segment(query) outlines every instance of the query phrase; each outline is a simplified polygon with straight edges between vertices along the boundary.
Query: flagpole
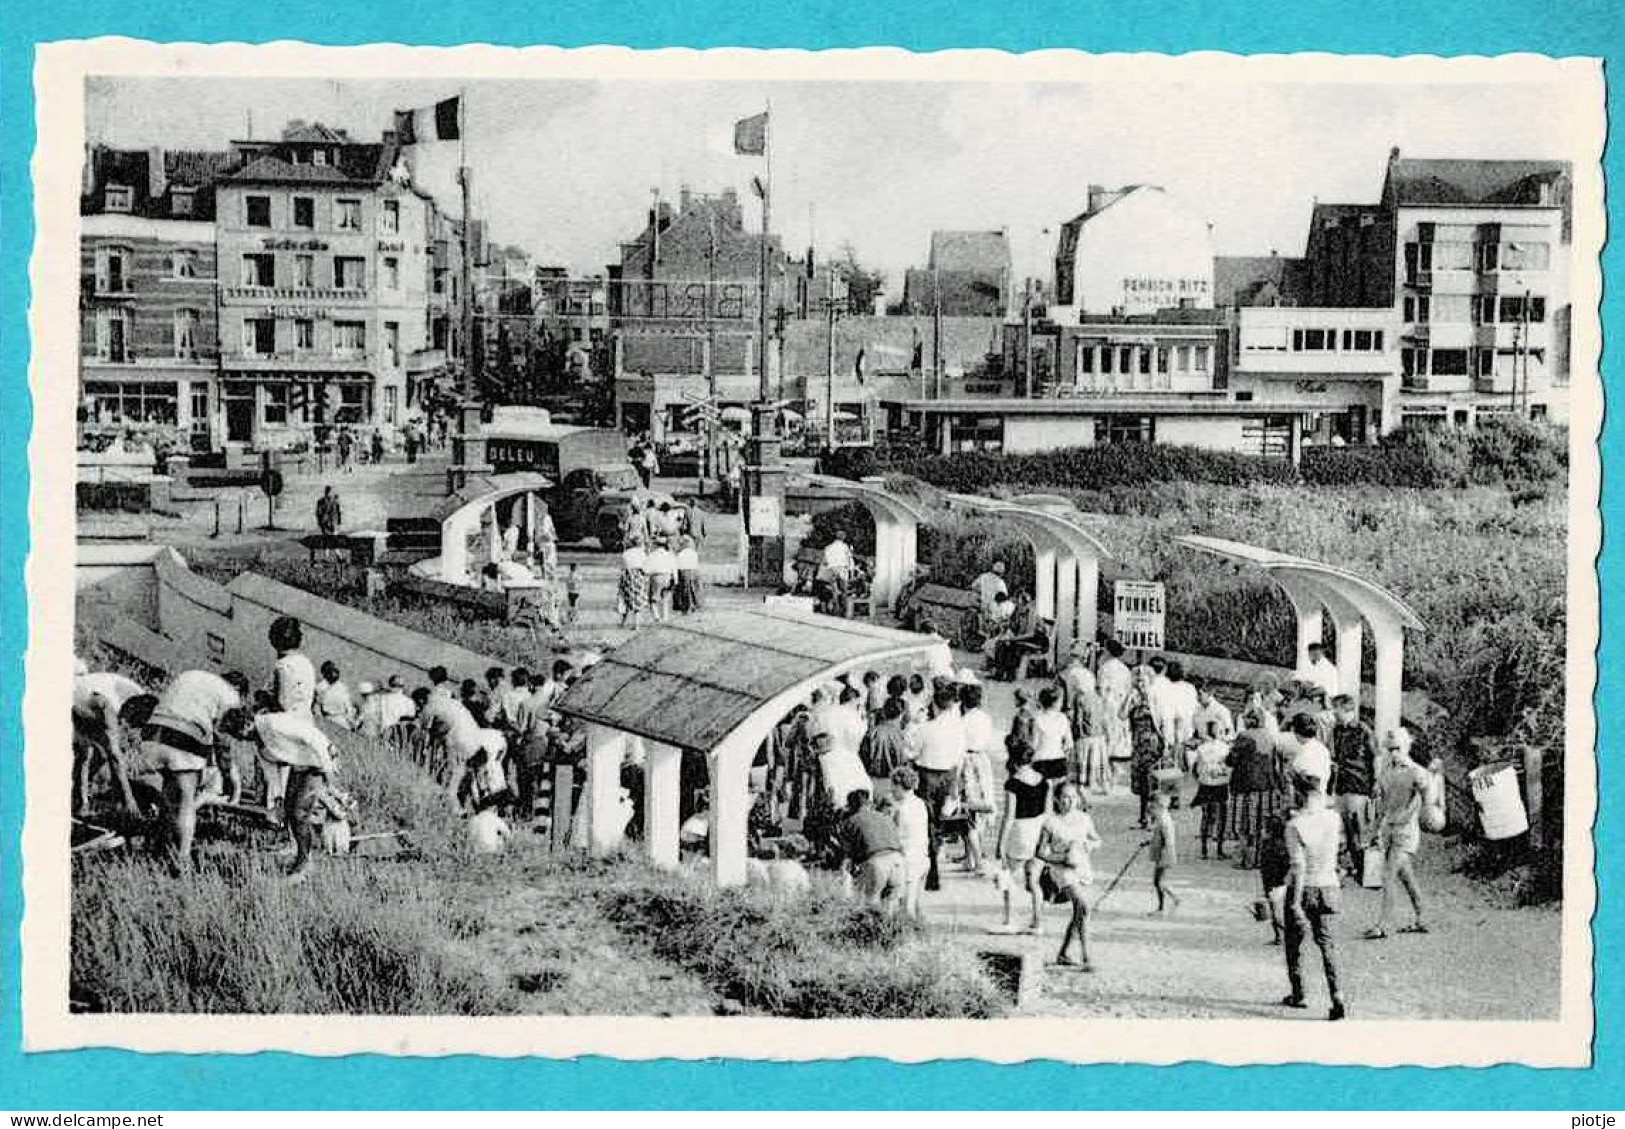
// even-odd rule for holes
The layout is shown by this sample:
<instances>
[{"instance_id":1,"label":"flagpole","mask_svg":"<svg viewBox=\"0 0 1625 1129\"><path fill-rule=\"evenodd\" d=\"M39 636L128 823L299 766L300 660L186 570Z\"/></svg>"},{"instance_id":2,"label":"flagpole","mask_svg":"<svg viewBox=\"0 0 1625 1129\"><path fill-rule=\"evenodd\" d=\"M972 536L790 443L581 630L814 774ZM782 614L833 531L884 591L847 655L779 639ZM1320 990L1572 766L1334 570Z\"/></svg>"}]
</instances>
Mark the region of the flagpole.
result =
<instances>
[{"instance_id":1,"label":"flagpole","mask_svg":"<svg viewBox=\"0 0 1625 1129\"><path fill-rule=\"evenodd\" d=\"M763 146L766 167L762 193L763 209L763 221L761 255L761 291L759 305L759 400L765 404L770 400L769 365L770 348L769 343L770 246L772 179L772 143L771 102L769 98L765 112Z\"/></svg>"},{"instance_id":2,"label":"flagpole","mask_svg":"<svg viewBox=\"0 0 1625 1129\"><path fill-rule=\"evenodd\" d=\"M458 99L459 169L458 178L461 190L462 236L461 274L463 297L462 319L463 325L464 369L463 389L465 400L474 399L474 337L475 321L472 260L473 246L471 223L471 196L470 175L466 155L466 90L460 90Z\"/></svg>"}]
</instances>

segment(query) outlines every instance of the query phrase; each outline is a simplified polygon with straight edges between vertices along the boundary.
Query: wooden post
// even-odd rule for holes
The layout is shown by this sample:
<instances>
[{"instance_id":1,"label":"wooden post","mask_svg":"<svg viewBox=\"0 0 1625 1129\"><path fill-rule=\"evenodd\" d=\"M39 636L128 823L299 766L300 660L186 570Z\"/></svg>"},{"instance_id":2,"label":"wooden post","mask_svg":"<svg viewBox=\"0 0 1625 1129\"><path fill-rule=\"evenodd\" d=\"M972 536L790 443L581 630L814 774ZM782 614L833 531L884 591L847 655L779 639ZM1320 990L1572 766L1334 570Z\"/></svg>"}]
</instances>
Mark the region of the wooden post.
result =
<instances>
[{"instance_id":1,"label":"wooden post","mask_svg":"<svg viewBox=\"0 0 1625 1129\"><path fill-rule=\"evenodd\" d=\"M1533 745L1526 745L1522 748L1525 785L1525 803L1529 827L1528 844L1531 852L1540 852L1544 847L1544 832L1542 816L1543 798L1543 749Z\"/></svg>"}]
</instances>

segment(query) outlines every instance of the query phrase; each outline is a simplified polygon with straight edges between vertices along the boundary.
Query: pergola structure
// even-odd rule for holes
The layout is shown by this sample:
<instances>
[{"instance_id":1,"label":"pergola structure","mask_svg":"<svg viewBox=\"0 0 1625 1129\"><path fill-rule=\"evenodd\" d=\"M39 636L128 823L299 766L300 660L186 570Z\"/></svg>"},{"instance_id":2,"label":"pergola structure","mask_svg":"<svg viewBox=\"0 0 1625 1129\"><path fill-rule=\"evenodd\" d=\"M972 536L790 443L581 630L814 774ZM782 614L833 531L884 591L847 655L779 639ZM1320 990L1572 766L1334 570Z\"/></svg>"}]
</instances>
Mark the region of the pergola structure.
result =
<instances>
[{"instance_id":1,"label":"pergola structure","mask_svg":"<svg viewBox=\"0 0 1625 1129\"><path fill-rule=\"evenodd\" d=\"M926 514L919 505L885 490L882 478L852 480L835 476L809 474L797 476L797 480L818 491L859 502L867 508L875 522L876 544L871 593L874 606L890 606L912 573L916 562L919 525L926 521Z\"/></svg>"},{"instance_id":2,"label":"pergola structure","mask_svg":"<svg viewBox=\"0 0 1625 1129\"><path fill-rule=\"evenodd\" d=\"M623 762L641 745L644 773L644 843L655 865L675 869L679 861L681 751L689 748L706 754L710 781L710 854L715 882L725 887L746 881L750 767L759 747L779 721L821 684L857 668L893 668L925 658L952 666L945 640L861 622L764 605L705 612L642 630L588 670L560 700L557 710L585 724L587 744L584 807L587 848L603 855L619 849L622 830L617 814Z\"/></svg>"},{"instance_id":3,"label":"pergola structure","mask_svg":"<svg viewBox=\"0 0 1625 1129\"><path fill-rule=\"evenodd\" d=\"M1380 736L1401 723L1404 629L1424 630L1424 625L1412 609L1391 592L1358 575L1335 566L1234 541L1198 535L1184 535L1175 539L1182 545L1261 569L1285 592L1294 607L1297 624L1296 662L1299 667L1306 663L1308 645L1322 641L1325 611L1331 614L1335 637L1339 689L1358 698L1361 690L1363 633L1367 625L1372 631L1375 659L1373 711L1376 731Z\"/></svg>"},{"instance_id":4,"label":"pergola structure","mask_svg":"<svg viewBox=\"0 0 1625 1129\"><path fill-rule=\"evenodd\" d=\"M1040 617L1054 620L1056 655L1065 655L1075 639L1093 640L1097 629L1100 561L1111 556L1096 536L1082 525L1081 515L1066 498L1054 495L1025 495L1009 499L963 494L948 494L948 504L988 514L1010 522L1033 545L1035 553L1035 608Z\"/></svg>"},{"instance_id":5,"label":"pergola structure","mask_svg":"<svg viewBox=\"0 0 1625 1129\"><path fill-rule=\"evenodd\" d=\"M497 560L501 532L494 520L486 521L499 502L517 496L521 499L521 520L526 533L526 544L534 544L538 494L554 485L545 475L530 472L471 476L455 493L446 497L431 515L441 523L441 551L436 571L438 579L454 584L468 584L468 543L470 536L485 526L490 560Z\"/></svg>"}]
</instances>

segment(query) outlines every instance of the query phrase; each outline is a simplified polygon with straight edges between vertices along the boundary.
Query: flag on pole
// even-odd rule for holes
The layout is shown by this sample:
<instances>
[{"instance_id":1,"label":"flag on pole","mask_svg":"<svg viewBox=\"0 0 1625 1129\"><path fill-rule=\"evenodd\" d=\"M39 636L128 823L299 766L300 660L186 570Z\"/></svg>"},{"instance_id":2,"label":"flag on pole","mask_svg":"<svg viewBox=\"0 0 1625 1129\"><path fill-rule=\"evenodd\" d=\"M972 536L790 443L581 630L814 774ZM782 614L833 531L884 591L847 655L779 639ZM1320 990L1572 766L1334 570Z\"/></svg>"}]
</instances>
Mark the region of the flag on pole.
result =
<instances>
[{"instance_id":1,"label":"flag on pole","mask_svg":"<svg viewBox=\"0 0 1625 1129\"><path fill-rule=\"evenodd\" d=\"M766 188L763 178L754 175L751 179L751 188L753 193L759 198L766 199Z\"/></svg>"},{"instance_id":2,"label":"flag on pole","mask_svg":"<svg viewBox=\"0 0 1625 1129\"><path fill-rule=\"evenodd\" d=\"M865 378L865 370L866 350L861 345L855 357L854 372L857 381L860 385L864 384Z\"/></svg>"},{"instance_id":3,"label":"flag on pole","mask_svg":"<svg viewBox=\"0 0 1625 1129\"><path fill-rule=\"evenodd\" d=\"M437 102L434 106L409 110L396 110L395 115L395 126L398 140L401 145L411 145L430 141L459 140L462 136L462 108L460 95Z\"/></svg>"},{"instance_id":4,"label":"flag on pole","mask_svg":"<svg viewBox=\"0 0 1625 1129\"><path fill-rule=\"evenodd\" d=\"M765 112L737 121L734 128L734 147L736 155L765 155L767 142L768 114Z\"/></svg>"}]
</instances>

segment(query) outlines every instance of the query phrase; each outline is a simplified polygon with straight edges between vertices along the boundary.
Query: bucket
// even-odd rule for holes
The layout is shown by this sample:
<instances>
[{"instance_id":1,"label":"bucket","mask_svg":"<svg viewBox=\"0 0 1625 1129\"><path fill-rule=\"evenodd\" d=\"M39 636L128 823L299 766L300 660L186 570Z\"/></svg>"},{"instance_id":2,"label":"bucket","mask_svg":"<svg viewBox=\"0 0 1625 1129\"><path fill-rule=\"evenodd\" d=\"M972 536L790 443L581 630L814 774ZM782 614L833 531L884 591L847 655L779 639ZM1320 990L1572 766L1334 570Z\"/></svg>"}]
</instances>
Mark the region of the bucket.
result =
<instances>
[{"instance_id":1,"label":"bucket","mask_svg":"<svg viewBox=\"0 0 1625 1129\"><path fill-rule=\"evenodd\" d=\"M1493 841L1512 838L1527 832L1529 827L1526 810L1522 801L1515 768L1509 763L1479 766L1469 773L1469 783L1479 811L1481 825L1485 838Z\"/></svg>"},{"instance_id":2,"label":"bucket","mask_svg":"<svg viewBox=\"0 0 1625 1129\"><path fill-rule=\"evenodd\" d=\"M1362 865L1361 886L1366 889L1374 890L1383 888L1386 859L1382 852L1373 847L1364 852Z\"/></svg>"}]
</instances>

